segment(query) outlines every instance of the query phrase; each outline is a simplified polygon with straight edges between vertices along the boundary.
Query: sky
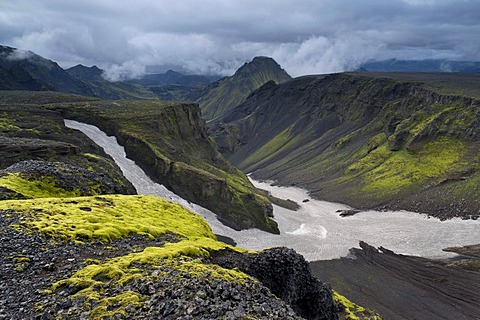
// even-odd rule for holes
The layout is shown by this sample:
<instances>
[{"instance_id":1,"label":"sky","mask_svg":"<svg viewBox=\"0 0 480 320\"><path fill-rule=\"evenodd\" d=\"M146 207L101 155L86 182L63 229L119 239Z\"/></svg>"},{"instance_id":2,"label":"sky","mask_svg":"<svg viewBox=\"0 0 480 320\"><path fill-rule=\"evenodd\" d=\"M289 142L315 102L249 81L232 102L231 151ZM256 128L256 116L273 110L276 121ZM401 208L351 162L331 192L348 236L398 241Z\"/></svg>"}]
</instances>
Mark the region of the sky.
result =
<instances>
[{"instance_id":1,"label":"sky","mask_svg":"<svg viewBox=\"0 0 480 320\"><path fill-rule=\"evenodd\" d=\"M113 80L135 77L144 74L147 66L157 65L173 67L189 73L231 75L241 65L259 55L273 57L291 76L337 72L356 69L364 62L374 59L419 59L480 60L480 0L228 0L52 0L0 0L0 44L31 51L57 62L65 68L80 64L89 66L96 65L106 70L106 75Z\"/></svg>"}]
</instances>

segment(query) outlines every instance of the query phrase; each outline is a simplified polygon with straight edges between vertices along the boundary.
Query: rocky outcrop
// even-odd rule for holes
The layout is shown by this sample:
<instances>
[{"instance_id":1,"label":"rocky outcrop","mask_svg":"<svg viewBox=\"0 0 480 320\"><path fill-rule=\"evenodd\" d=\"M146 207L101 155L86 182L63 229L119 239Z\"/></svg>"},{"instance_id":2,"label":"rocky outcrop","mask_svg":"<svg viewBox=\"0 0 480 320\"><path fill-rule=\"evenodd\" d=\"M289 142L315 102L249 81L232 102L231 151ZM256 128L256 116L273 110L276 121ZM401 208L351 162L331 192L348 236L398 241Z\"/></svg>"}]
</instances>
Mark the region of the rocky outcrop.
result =
<instances>
[{"instance_id":1,"label":"rocky outcrop","mask_svg":"<svg viewBox=\"0 0 480 320\"><path fill-rule=\"evenodd\" d=\"M176 204L151 196L106 195L90 197L33 199L17 201L0 201L0 241L2 272L0 276L0 317L12 319L38 318L45 319L104 319L180 319L338 319L336 307L329 289L313 277L305 260L292 250L281 248L267 250L258 254L239 253L243 250L218 242L206 222L197 215Z\"/></svg>"},{"instance_id":2,"label":"rocky outcrop","mask_svg":"<svg viewBox=\"0 0 480 320\"><path fill-rule=\"evenodd\" d=\"M86 169L75 165L58 162L50 162L34 160L29 160L16 163L0 171L0 175L12 173L17 174L22 178L32 182L38 181L56 188L60 188L66 191L74 193L78 196L87 196L103 194L135 194L134 190L130 184L123 184L121 176L113 177L115 175L104 170L95 171Z\"/></svg>"},{"instance_id":3,"label":"rocky outcrop","mask_svg":"<svg viewBox=\"0 0 480 320\"><path fill-rule=\"evenodd\" d=\"M268 83L249 96L247 100L221 118L209 123L209 134L214 137L220 149L234 165L260 179L272 179L285 186L294 183L309 190L313 196L326 200L342 202L358 208L402 209L425 212L444 219L456 216L471 218L480 216L480 189L475 187L480 180L478 161L480 134L480 103L473 94L468 97L448 94L449 90L456 92L457 88L449 83L449 75L428 75L436 81L435 85L443 84L442 93L426 84L400 80L390 75L361 73L303 77L278 85ZM469 76L462 81L471 81Z\"/></svg>"},{"instance_id":4,"label":"rocky outcrop","mask_svg":"<svg viewBox=\"0 0 480 320\"><path fill-rule=\"evenodd\" d=\"M0 166L4 168L14 164L22 160L31 159L48 159L54 157L66 157L78 155L80 152L78 147L74 145L60 141L40 139L34 139L14 137L0 136L0 152L3 156L0 162Z\"/></svg>"},{"instance_id":5,"label":"rocky outcrop","mask_svg":"<svg viewBox=\"0 0 480 320\"><path fill-rule=\"evenodd\" d=\"M54 188L58 196L64 191L71 195L87 195L109 193L135 194L135 188L124 177L122 172L110 157L105 154L103 150L80 133L66 128L63 123L63 119L60 113L48 110L31 102L41 103L45 100L65 101L65 94L4 92L0 96L0 161L1 183L2 189L1 193L3 198L29 197L33 194L38 195L44 191L46 197ZM27 181L36 182L37 189L30 188ZM70 96L70 99L84 101L82 97Z\"/></svg>"},{"instance_id":6,"label":"rocky outcrop","mask_svg":"<svg viewBox=\"0 0 480 320\"><path fill-rule=\"evenodd\" d=\"M278 297L290 305L296 313L306 319L338 319L338 307L333 301L332 294L325 284L322 283L312 275L309 265L303 257L291 249L283 248L272 248L253 254L245 253L241 253L231 250L226 250L214 252L208 260L210 263L214 263L226 268L237 268L241 271L257 279Z\"/></svg>"}]
</instances>

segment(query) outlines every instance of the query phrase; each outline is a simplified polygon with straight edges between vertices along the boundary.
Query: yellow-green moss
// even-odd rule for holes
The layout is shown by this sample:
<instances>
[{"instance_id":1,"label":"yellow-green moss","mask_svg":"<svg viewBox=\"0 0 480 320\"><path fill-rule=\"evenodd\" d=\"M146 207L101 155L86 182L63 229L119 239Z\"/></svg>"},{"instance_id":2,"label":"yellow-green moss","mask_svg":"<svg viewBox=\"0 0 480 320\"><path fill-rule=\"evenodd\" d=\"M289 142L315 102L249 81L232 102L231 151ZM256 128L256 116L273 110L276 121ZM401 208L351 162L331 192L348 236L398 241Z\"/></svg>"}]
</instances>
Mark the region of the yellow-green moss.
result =
<instances>
[{"instance_id":1,"label":"yellow-green moss","mask_svg":"<svg viewBox=\"0 0 480 320\"><path fill-rule=\"evenodd\" d=\"M23 200L10 200L0 202L0 210L12 209L26 217L19 227L46 233L56 238L75 240L83 240L96 239L107 241L124 237L134 234L139 234L154 238L169 233L175 233L186 237L196 236L216 239L207 223L198 215L179 205L154 196L105 195L101 196L70 198L54 198Z\"/></svg>"},{"instance_id":2,"label":"yellow-green moss","mask_svg":"<svg viewBox=\"0 0 480 320\"><path fill-rule=\"evenodd\" d=\"M99 303L90 313L88 317L90 319L108 319L116 314L120 314L124 316L128 316L128 312L126 311L126 307L129 306L133 308L137 308L142 306L144 299L141 295L135 292L131 291L126 291L116 296L102 299ZM109 310L109 308L113 308L113 310Z\"/></svg>"},{"instance_id":3,"label":"yellow-green moss","mask_svg":"<svg viewBox=\"0 0 480 320\"><path fill-rule=\"evenodd\" d=\"M53 178L45 177L38 180L28 180L19 176L19 174L15 173L10 173L0 178L0 186L7 188L20 194L27 198L35 198L58 197L77 197L80 195L80 191L77 190L73 191L69 191L59 187L55 186L55 182Z\"/></svg>"},{"instance_id":4,"label":"yellow-green moss","mask_svg":"<svg viewBox=\"0 0 480 320\"><path fill-rule=\"evenodd\" d=\"M225 269L217 265L203 263L198 257L208 256L210 251L220 250L230 246L210 238L202 237L192 237L175 243L168 243L161 247L147 247L142 251L111 259L103 263L89 265L78 271L70 278L56 282L52 287L54 291L65 286L74 288L75 296L85 297L89 304L94 301L96 306L89 314L89 318L94 319L112 315L118 312L125 315L125 306L140 307L145 299L139 293L127 290L113 297L105 297L105 290L106 286L121 288L132 281L140 278L145 281L154 276L150 275L145 271L149 266L156 269L154 273L156 277L166 274L167 270L176 270L180 272L177 276L187 275L191 277L211 278L242 283L248 280L256 281L242 272L236 270ZM110 306L116 307L111 311L107 311Z\"/></svg>"},{"instance_id":5,"label":"yellow-green moss","mask_svg":"<svg viewBox=\"0 0 480 320\"><path fill-rule=\"evenodd\" d=\"M448 137L440 137L435 140L428 143L415 152L411 152L406 150L394 151L390 151L385 144L377 148L364 157L359 161L349 166L346 170L346 175L363 175L365 184L362 190L367 192L376 193L380 195L393 194L403 189L415 184L424 184L430 179L440 179L449 174L464 170L468 167L468 163L463 159L466 159L466 146L464 142L460 140Z\"/></svg>"},{"instance_id":6,"label":"yellow-green moss","mask_svg":"<svg viewBox=\"0 0 480 320\"><path fill-rule=\"evenodd\" d=\"M333 294L334 301L341 303L345 308L344 315L344 319L349 320L381 320L382 318L377 314L373 311L364 308L354 303L334 290L332 290Z\"/></svg>"}]
</instances>

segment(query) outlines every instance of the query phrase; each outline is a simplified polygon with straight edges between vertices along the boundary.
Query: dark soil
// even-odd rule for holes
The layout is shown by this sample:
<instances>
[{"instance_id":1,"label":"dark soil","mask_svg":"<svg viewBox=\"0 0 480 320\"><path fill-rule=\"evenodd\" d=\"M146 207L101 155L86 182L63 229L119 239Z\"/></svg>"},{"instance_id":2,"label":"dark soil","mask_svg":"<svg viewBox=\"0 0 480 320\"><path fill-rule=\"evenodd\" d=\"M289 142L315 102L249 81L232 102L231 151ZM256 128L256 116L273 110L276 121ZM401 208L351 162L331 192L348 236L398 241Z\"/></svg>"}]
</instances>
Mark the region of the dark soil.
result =
<instances>
[{"instance_id":1,"label":"dark soil","mask_svg":"<svg viewBox=\"0 0 480 320\"><path fill-rule=\"evenodd\" d=\"M360 243L362 249L351 249L351 256L336 260L312 262L311 267L314 274L320 279L330 284L337 290L348 298L363 306L376 311L386 319L477 319L480 312L480 264L476 268L468 268L462 267L467 259L470 263L470 267L475 260L465 258L442 261L432 260L418 257L399 255L382 248L376 249L364 243ZM477 256L476 262L480 261Z\"/></svg>"}]
</instances>

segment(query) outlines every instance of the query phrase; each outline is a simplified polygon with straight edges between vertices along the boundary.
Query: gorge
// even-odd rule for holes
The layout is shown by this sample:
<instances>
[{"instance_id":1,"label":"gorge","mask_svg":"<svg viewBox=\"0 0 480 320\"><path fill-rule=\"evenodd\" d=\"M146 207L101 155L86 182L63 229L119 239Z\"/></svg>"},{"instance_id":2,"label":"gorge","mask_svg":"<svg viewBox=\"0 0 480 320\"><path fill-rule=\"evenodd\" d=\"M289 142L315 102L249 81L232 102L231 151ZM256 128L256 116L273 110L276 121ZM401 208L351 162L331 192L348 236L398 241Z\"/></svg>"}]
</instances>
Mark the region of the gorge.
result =
<instances>
[{"instance_id":1,"label":"gorge","mask_svg":"<svg viewBox=\"0 0 480 320\"><path fill-rule=\"evenodd\" d=\"M304 190L292 187L275 187L265 182L253 181L256 187L270 191L275 197L297 201L301 208L297 211L293 211L274 205L274 217L280 228L280 236L254 229L236 231L220 223L212 212L197 205L192 204L153 181L132 161L125 157L125 152L114 137L108 137L96 127L70 120L65 120L66 126L82 131L105 150L116 162L140 194L153 194L181 204L203 216L208 222L215 233L232 238L240 247L257 250L278 246L293 248L311 261L339 258L347 255L350 248L358 246L360 240L375 246L382 246L399 253L434 258L453 256L440 250L447 247L480 243L480 221L455 219L443 221L413 212L392 212L370 211L362 212L350 217L343 218L335 211L350 208L344 205L312 199Z\"/></svg>"}]
</instances>

